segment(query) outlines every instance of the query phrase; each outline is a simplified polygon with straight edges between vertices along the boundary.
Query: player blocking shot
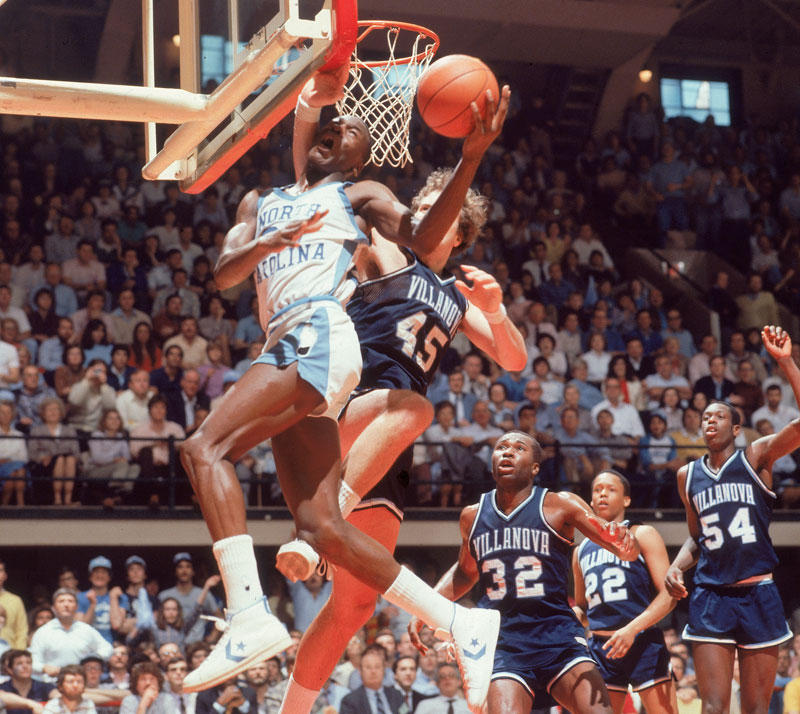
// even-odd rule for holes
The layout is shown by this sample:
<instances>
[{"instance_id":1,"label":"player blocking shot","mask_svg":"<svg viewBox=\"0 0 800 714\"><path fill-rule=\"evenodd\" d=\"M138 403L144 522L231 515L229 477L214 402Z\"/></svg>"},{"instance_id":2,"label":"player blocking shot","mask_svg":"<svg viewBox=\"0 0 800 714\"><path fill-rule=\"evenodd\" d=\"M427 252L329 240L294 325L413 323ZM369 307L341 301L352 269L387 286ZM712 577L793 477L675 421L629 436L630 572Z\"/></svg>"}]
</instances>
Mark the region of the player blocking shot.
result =
<instances>
[{"instance_id":1,"label":"player blocking shot","mask_svg":"<svg viewBox=\"0 0 800 714\"><path fill-rule=\"evenodd\" d=\"M568 603L570 553L576 528L594 542L626 562L638 559L640 552L637 540L624 524L606 520L592 513L588 505L573 493L555 493L534 484L542 453L539 443L526 433L512 431L499 438L492 453L492 473L497 488L483 495L479 503L464 508L459 519L462 542L457 562L449 569L435 588L453 601L467 594L477 582L481 592L478 608L496 610L502 617L488 697L488 714L529 712L545 692L574 714L612 714L607 690L584 637L584 629ZM423 653L427 650L418 637L422 624L414 617L408 628L414 643Z\"/></svg>"},{"instance_id":2,"label":"player blocking shot","mask_svg":"<svg viewBox=\"0 0 800 714\"><path fill-rule=\"evenodd\" d=\"M432 409L424 394L445 349L459 330L506 369L522 369L527 359L523 338L502 310L502 289L491 276L473 267L462 266L471 285L440 274L452 254L468 249L486 221L486 200L470 189L458 216L432 251L401 249L374 231L371 244L356 261L360 284L346 307L360 340L363 366L360 384L340 417L341 446L346 462L339 502L343 515L354 525L393 551L402 519L411 455L409 447L431 422ZM307 714L351 637L373 615L377 593L342 569L334 569L332 595L303 637L281 711ZM281 547L276 565L290 579L307 579L319 562L319 555L303 540L295 540ZM434 171L411 203L416 217L420 220L439 197L453 170ZM305 147L317 125L295 117L295 155L302 172ZM302 100L321 104L332 101L334 97L307 86Z\"/></svg>"},{"instance_id":3,"label":"player blocking shot","mask_svg":"<svg viewBox=\"0 0 800 714\"><path fill-rule=\"evenodd\" d=\"M576 614L592 630L589 646L608 689L614 714L622 713L629 685L639 694L647 714L678 714L675 686L669 668L669 656L662 631L655 625L674 608L676 601L666 590L664 579L669 563L666 548L660 535L652 526L631 524L625 518L625 511L630 503L630 484L624 476L611 469L598 474L592 482L591 508L596 514L608 521L621 523L631 529L641 549L639 559L625 562L588 539L584 540L573 553L572 561Z\"/></svg>"},{"instance_id":4,"label":"player blocking shot","mask_svg":"<svg viewBox=\"0 0 800 714\"><path fill-rule=\"evenodd\" d=\"M348 571L393 603L454 636L459 655L473 654L464 665L469 696L479 705L485 696L499 617L458 609L393 560L388 550L342 519L336 498L342 469L336 418L358 380L361 360L357 337L343 307L354 286L347 276L359 245L367 244L373 228L388 239L424 251L433 249L456 219L484 152L500 131L508 106L509 92L505 87L498 106L488 101L484 116L476 116L476 129L462 144L462 158L440 195L420 220L401 204L385 186L373 181L349 182L359 174L369 154L370 137L363 122L353 117L338 117L321 128L309 150L306 167L295 186L245 196L237 211L237 225L228 232L214 275L221 289L255 276L260 318L268 338L261 354L193 436L185 442L180 452L209 528L228 600L227 629L218 647L184 684L189 691L211 687L288 646L287 631L269 612L259 581L251 538L246 533L246 512L233 464L244 452L271 436L280 485L300 536L333 564Z\"/></svg>"},{"instance_id":5,"label":"player blocking shot","mask_svg":"<svg viewBox=\"0 0 800 714\"><path fill-rule=\"evenodd\" d=\"M693 588L689 603L689 617L682 638L693 642L693 657L704 714L721 714L728 711L735 656L739 658L742 714L767 713L777 670L778 645L793 637L783 616L783 606L771 572L778 562L768 531L774 502L772 466L776 460L800 447L800 420L796 419L775 434L762 437L743 450L735 447L734 441L741 427L737 410L725 402L711 402L702 415L702 428L708 454L681 468L676 479L685 510L690 534L665 576L667 589L676 599L688 596L682 574L696 565ZM800 371L791 356L791 339L781 327L767 326L761 331L763 344L784 375L800 405Z\"/></svg>"}]
</instances>

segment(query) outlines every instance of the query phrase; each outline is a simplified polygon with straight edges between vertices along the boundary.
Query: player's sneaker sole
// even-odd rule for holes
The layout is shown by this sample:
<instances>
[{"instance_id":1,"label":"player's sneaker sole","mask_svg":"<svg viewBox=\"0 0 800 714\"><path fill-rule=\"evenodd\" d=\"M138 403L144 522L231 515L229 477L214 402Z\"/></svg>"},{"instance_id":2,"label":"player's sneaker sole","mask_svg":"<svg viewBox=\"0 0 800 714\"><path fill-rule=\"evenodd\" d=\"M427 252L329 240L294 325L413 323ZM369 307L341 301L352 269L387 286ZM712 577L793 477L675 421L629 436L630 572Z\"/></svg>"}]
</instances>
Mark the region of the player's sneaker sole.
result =
<instances>
[{"instance_id":1,"label":"player's sneaker sole","mask_svg":"<svg viewBox=\"0 0 800 714\"><path fill-rule=\"evenodd\" d=\"M468 609L460 608L457 613L452 629L457 663L461 674L468 707L475 714L480 714L486 711L486 702L493 669L496 646L500 625L500 612L493 610L472 608Z\"/></svg>"},{"instance_id":2,"label":"player's sneaker sole","mask_svg":"<svg viewBox=\"0 0 800 714\"><path fill-rule=\"evenodd\" d=\"M304 581L312 576L320 562L320 557L310 544L300 539L294 539L280 547L276 557L276 567L290 582Z\"/></svg>"},{"instance_id":3,"label":"player's sneaker sole","mask_svg":"<svg viewBox=\"0 0 800 714\"><path fill-rule=\"evenodd\" d=\"M269 612L265 597L259 601L233 614L228 616L228 626L222 637L209 655L198 668L188 674L183 683L183 691L189 693L209 689L229 680L247 669L276 655L291 646L292 640L284 625Z\"/></svg>"}]
</instances>

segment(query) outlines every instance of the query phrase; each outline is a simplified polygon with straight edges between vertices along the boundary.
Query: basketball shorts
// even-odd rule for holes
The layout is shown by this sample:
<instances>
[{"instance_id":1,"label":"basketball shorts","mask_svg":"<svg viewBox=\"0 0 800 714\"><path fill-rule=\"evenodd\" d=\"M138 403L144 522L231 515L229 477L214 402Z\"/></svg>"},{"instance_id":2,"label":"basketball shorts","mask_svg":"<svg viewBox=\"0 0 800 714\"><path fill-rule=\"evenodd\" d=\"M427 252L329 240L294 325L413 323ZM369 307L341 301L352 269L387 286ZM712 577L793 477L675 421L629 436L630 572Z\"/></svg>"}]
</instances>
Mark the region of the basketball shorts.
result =
<instances>
[{"instance_id":1,"label":"basketball shorts","mask_svg":"<svg viewBox=\"0 0 800 714\"><path fill-rule=\"evenodd\" d=\"M684 640L733 644L745 649L757 649L777 645L792 638L792 634L784 617L782 603L777 587L771 579L752 586L710 586L696 585L691 594L689 608L689 620L682 634Z\"/></svg>"},{"instance_id":2,"label":"basketball shorts","mask_svg":"<svg viewBox=\"0 0 800 714\"><path fill-rule=\"evenodd\" d=\"M589 650L582 625L570 614L564 613L551 615L541 618L541 626L533 627L526 623L517 623L510 617L502 622L496 650L492 679L512 679L523 685L534 699L535 706L540 706L540 701L536 701L536 691L549 693L553 685L566 673L581 662L596 664Z\"/></svg>"},{"instance_id":3,"label":"basketball shorts","mask_svg":"<svg viewBox=\"0 0 800 714\"><path fill-rule=\"evenodd\" d=\"M662 631L658 628L651 628L638 634L624 658L610 659L603 647L609 638L595 635L589 641L589 649L597 662L602 676L609 690L627 692L629 683L635 692L644 690L670 679L669 658Z\"/></svg>"},{"instance_id":4,"label":"basketball shorts","mask_svg":"<svg viewBox=\"0 0 800 714\"><path fill-rule=\"evenodd\" d=\"M358 340L351 321L337 299L327 296L321 296L294 303L278 313L270 321L267 338L262 353L253 363L269 364L283 369L296 362L299 376L313 387L326 400L311 415L337 419L349 396L358 383L362 363Z\"/></svg>"}]
</instances>

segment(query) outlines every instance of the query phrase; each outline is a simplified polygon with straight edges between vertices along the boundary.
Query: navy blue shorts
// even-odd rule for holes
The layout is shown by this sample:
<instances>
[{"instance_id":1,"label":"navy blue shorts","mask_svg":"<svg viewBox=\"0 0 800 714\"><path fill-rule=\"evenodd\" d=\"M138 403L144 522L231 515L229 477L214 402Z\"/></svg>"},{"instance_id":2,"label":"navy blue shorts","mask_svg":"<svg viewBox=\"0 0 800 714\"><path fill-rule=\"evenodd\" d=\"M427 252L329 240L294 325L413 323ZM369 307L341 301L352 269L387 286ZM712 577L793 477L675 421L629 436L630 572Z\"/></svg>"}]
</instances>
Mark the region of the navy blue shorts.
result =
<instances>
[{"instance_id":1,"label":"navy blue shorts","mask_svg":"<svg viewBox=\"0 0 800 714\"><path fill-rule=\"evenodd\" d=\"M568 615L551 615L543 619L541 632L525 628L524 636L507 622L502 623L497 644L492 679L512 679L523 685L535 700L536 706L541 706L535 699L535 691L544 691L548 693L557 680L580 662L596 663L588 648L583 627L575 618Z\"/></svg>"},{"instance_id":2,"label":"navy blue shorts","mask_svg":"<svg viewBox=\"0 0 800 714\"><path fill-rule=\"evenodd\" d=\"M757 649L777 645L792 638L792 634L784 617L783 605L777 587L771 579L751 586L725 586L721 587L697 585L691 594L689 609L689 622L683 631L682 638L689 641L733 644L745 649Z\"/></svg>"},{"instance_id":3,"label":"navy blue shorts","mask_svg":"<svg viewBox=\"0 0 800 714\"><path fill-rule=\"evenodd\" d=\"M669 653L666 647L662 631L654 627L639 633L625 656L617 659L609 659L602 647L608 641L609 637L594 635L589 641L589 649L597 661L602 676L609 690L627 692L629 683L635 692L641 691L671 679L669 667Z\"/></svg>"}]
</instances>

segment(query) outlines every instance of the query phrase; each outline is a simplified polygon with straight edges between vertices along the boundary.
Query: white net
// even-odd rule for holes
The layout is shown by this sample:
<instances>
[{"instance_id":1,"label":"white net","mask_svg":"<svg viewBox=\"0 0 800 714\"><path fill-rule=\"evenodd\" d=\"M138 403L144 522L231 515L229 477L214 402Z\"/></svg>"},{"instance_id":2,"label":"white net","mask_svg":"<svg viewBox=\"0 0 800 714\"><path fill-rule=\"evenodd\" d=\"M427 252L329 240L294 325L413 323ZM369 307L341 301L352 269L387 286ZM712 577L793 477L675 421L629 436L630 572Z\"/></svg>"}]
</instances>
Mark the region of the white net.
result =
<instances>
[{"instance_id":1,"label":"white net","mask_svg":"<svg viewBox=\"0 0 800 714\"><path fill-rule=\"evenodd\" d=\"M369 128L373 141L370 162L378 166L387 163L395 167L403 166L412 159L409 150L409 131L412 108L420 76L431 62L438 46L438 37L422 28L376 23L360 39L373 30L385 34L389 58L378 62L369 62L359 57L359 44L355 49L351 63L349 80L344 89L344 96L337 104L337 113L359 116Z\"/></svg>"}]
</instances>

